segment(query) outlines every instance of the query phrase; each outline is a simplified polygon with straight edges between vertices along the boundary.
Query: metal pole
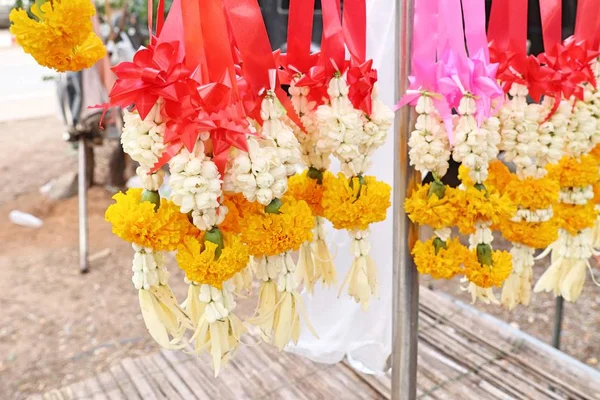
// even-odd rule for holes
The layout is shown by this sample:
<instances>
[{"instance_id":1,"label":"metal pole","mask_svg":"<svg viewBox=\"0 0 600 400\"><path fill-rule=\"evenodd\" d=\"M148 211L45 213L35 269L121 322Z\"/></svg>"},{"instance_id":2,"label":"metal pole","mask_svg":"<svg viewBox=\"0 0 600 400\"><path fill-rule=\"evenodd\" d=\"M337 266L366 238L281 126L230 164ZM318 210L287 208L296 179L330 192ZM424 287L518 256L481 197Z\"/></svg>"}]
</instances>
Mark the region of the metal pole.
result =
<instances>
[{"instance_id":1,"label":"metal pole","mask_svg":"<svg viewBox=\"0 0 600 400\"><path fill-rule=\"evenodd\" d=\"M564 305L564 300L562 296L558 296L556 299L555 312L554 322L552 334L552 346L556 348L556 349L560 349L560 344L562 328L563 313Z\"/></svg>"},{"instance_id":2,"label":"metal pole","mask_svg":"<svg viewBox=\"0 0 600 400\"><path fill-rule=\"evenodd\" d=\"M80 267L80 273L88 273L88 236L87 201L87 183L86 142L84 134L80 134L78 141L78 193L79 237Z\"/></svg>"},{"instance_id":3,"label":"metal pole","mask_svg":"<svg viewBox=\"0 0 600 400\"><path fill-rule=\"evenodd\" d=\"M411 256L410 251L418 236L417 227L411 224L404 210L404 201L415 185L417 176L413 168L409 166L408 149L408 138L411 127L411 107L404 107L396 113L396 127L398 131L394 138L394 155L393 240L393 327L392 360L392 400L410 400L416 399L417 387L418 299L419 291L418 275ZM396 99L400 97L407 90L410 67L414 0L396 0L397 19L396 24L396 55L395 59Z\"/></svg>"}]
</instances>

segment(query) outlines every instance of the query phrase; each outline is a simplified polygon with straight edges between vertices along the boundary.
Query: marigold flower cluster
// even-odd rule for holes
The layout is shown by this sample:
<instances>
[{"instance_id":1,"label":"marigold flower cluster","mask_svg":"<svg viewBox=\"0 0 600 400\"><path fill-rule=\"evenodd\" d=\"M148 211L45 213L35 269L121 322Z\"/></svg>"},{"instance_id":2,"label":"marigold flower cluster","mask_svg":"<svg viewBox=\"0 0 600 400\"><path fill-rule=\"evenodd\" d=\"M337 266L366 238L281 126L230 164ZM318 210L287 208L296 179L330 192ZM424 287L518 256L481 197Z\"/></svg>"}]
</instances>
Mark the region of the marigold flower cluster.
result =
<instances>
[{"instance_id":1,"label":"marigold flower cluster","mask_svg":"<svg viewBox=\"0 0 600 400\"><path fill-rule=\"evenodd\" d=\"M594 225L597 217L597 213L592 202L585 205L577 205L558 203L554 208L555 217L560 225L560 227L568 232L572 235L576 235L587 228L592 228Z\"/></svg>"},{"instance_id":2,"label":"marigold flower cluster","mask_svg":"<svg viewBox=\"0 0 600 400\"><path fill-rule=\"evenodd\" d=\"M91 18L95 13L95 8L91 0L55 0L43 2L40 6L37 2L30 8L36 19L31 19L24 9L12 9L9 18L12 23L10 31L15 37L17 42L27 54L31 54L40 65L54 69L60 72L77 71L93 66L97 61L105 56L106 50L101 40L93 31Z\"/></svg>"},{"instance_id":3,"label":"marigold flower cluster","mask_svg":"<svg viewBox=\"0 0 600 400\"><path fill-rule=\"evenodd\" d=\"M498 287L502 285L504 281L508 278L512 270L512 257L509 252L496 250L492 252L492 265L483 264L478 260L477 255L474 250L471 252L471 256L465 260L465 275L470 282L481 288L490 288L494 286Z\"/></svg>"},{"instance_id":4,"label":"marigold flower cluster","mask_svg":"<svg viewBox=\"0 0 600 400\"><path fill-rule=\"evenodd\" d=\"M366 230L370 224L385 220L390 203L391 187L386 183L378 181L375 177L368 176L362 177L363 183L359 177L348 178L341 173L336 177L332 175L325 177L324 182L326 188L323 194L322 203L324 210L324 215L333 225L335 229L358 230Z\"/></svg>"},{"instance_id":5,"label":"marigold flower cluster","mask_svg":"<svg viewBox=\"0 0 600 400\"><path fill-rule=\"evenodd\" d=\"M489 192L486 190L480 190L473 187L467 187L462 193L461 201L458 204L459 210L457 211L460 216L457 220L456 224L462 234L472 234L476 230L475 226L478 221L490 221L495 225L499 223L502 219L512 216L516 212L516 207L507 196L501 195L497 192Z\"/></svg>"},{"instance_id":6,"label":"marigold flower cluster","mask_svg":"<svg viewBox=\"0 0 600 400\"><path fill-rule=\"evenodd\" d=\"M245 268L249 261L249 255L247 246L245 246L237 235L228 233L223 233L224 245L219 255L216 252L218 245L212 242L204 240L204 235L195 236L187 236L178 247L177 252L176 259L179 266L185 273L187 278L191 281L201 284L207 284L216 288L221 289L224 282L230 279L238 272Z\"/></svg>"},{"instance_id":7,"label":"marigold flower cluster","mask_svg":"<svg viewBox=\"0 0 600 400\"><path fill-rule=\"evenodd\" d=\"M290 196L285 196L282 200L282 204L277 213L268 213L263 210L243 215L241 237L242 241L247 245L252 256L265 256L278 255L287 251L297 250L303 242L311 240L314 223L314 218L308 205L302 200L298 201Z\"/></svg>"},{"instance_id":8,"label":"marigold flower cluster","mask_svg":"<svg viewBox=\"0 0 600 400\"><path fill-rule=\"evenodd\" d=\"M535 249L544 249L552 243L558 238L558 229L559 225L557 219L553 218L548 221L537 223L514 222L509 219L505 219L501 221L498 227L504 238L514 243L519 243Z\"/></svg>"},{"instance_id":9,"label":"marigold flower cluster","mask_svg":"<svg viewBox=\"0 0 600 400\"><path fill-rule=\"evenodd\" d=\"M319 184L319 179L314 179L308 176L308 171L304 170L301 174L297 174L290 177L288 181L288 189L287 193L298 200L304 200L309 206L314 216L323 216L324 212L322 202L323 194L325 190L324 184L326 179L330 181L333 176L332 172L326 171L323 172L323 178Z\"/></svg>"},{"instance_id":10,"label":"marigold flower cluster","mask_svg":"<svg viewBox=\"0 0 600 400\"><path fill-rule=\"evenodd\" d=\"M423 242L418 240L414 246L411 253L413 256L415 264L419 273L429 275L436 279L450 279L459 274L464 273L464 265L467 259L471 257L471 252L464 246L460 243L459 239L455 237L445 242L443 246L438 251L434 245L435 237Z\"/></svg>"},{"instance_id":11,"label":"marigold flower cluster","mask_svg":"<svg viewBox=\"0 0 600 400\"><path fill-rule=\"evenodd\" d=\"M564 188L581 187L592 185L600 179L597 161L591 155L584 155L578 158L568 157L563 157L558 164L552 164L547 167L549 173L549 177L559 182L560 186Z\"/></svg>"},{"instance_id":12,"label":"marigold flower cluster","mask_svg":"<svg viewBox=\"0 0 600 400\"><path fill-rule=\"evenodd\" d=\"M420 185L415 189L410 197L405 200L405 210L412 222L421 225L428 225L435 229L439 229L455 225L456 221L459 216L459 206L463 197L461 191L457 189L446 186L444 195L441 199L434 193L429 195L431 184Z\"/></svg>"},{"instance_id":13,"label":"marigold flower cluster","mask_svg":"<svg viewBox=\"0 0 600 400\"><path fill-rule=\"evenodd\" d=\"M197 231L185 215L180 213L176 205L165 199L161 199L160 206L155 212L155 204L148 201L142 201L142 189L135 189L131 188L125 193L118 193L113 196L115 203L109 206L105 214L106 220L111 223L113 233L124 240L143 247L151 248L158 251L174 251L185 237Z\"/></svg>"},{"instance_id":14,"label":"marigold flower cluster","mask_svg":"<svg viewBox=\"0 0 600 400\"><path fill-rule=\"evenodd\" d=\"M560 189L558 182L548 177L537 179L530 177L523 179L515 179L510 181L503 191L506 196L517 206L531 210L546 209L557 203Z\"/></svg>"}]
</instances>

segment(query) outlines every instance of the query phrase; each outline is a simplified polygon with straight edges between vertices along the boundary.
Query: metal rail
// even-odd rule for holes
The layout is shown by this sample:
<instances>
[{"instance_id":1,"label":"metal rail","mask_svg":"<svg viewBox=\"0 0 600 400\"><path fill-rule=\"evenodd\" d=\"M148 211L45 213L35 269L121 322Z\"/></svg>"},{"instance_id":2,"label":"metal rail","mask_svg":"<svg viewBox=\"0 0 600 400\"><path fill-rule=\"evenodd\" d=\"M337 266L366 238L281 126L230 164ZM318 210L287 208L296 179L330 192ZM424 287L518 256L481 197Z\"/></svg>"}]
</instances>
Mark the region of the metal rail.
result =
<instances>
[{"instance_id":1,"label":"metal rail","mask_svg":"<svg viewBox=\"0 0 600 400\"><path fill-rule=\"evenodd\" d=\"M416 183L417 173L409 166L408 149L408 139L411 128L411 107L404 107L396 113L396 134L394 138L394 182L393 205L393 321L392 354L392 400L410 400L416 399L418 315L419 279L411 256L410 251L418 235L417 227L410 223L403 206L407 193L411 192ZM397 53L395 59L396 99L400 97L407 90L410 70L414 0L396 0L397 19L395 32Z\"/></svg>"},{"instance_id":2,"label":"metal rail","mask_svg":"<svg viewBox=\"0 0 600 400\"><path fill-rule=\"evenodd\" d=\"M87 203L87 180L86 139L84 134L80 134L78 141L78 199L79 233L80 267L80 273L87 273L89 269L88 258L88 226Z\"/></svg>"}]
</instances>

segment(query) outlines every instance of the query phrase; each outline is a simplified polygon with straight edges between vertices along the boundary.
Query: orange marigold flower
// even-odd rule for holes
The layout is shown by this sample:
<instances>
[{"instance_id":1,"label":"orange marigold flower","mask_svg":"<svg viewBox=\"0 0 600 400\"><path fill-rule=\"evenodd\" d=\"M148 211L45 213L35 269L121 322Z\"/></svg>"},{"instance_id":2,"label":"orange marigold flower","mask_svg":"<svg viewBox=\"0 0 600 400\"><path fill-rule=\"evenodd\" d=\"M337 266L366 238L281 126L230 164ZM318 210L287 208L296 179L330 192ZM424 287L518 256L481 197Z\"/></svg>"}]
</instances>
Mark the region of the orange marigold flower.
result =
<instances>
[{"instance_id":1,"label":"orange marigold flower","mask_svg":"<svg viewBox=\"0 0 600 400\"><path fill-rule=\"evenodd\" d=\"M314 226L315 219L307 203L302 200L298 201L290 196L286 196L282 199L282 204L277 213L265 213L264 207L254 213L243 214L243 228L241 232L241 239L247 245L252 256L268 256L277 255L289 251L298 250L301 244L312 239L312 230Z\"/></svg>"},{"instance_id":2,"label":"orange marigold flower","mask_svg":"<svg viewBox=\"0 0 600 400\"><path fill-rule=\"evenodd\" d=\"M324 178L322 183L308 176L308 171L306 170L299 174L292 176L288 179L288 189L286 193L292 196L298 200L303 200L308 204L312 211L314 216L323 216L324 211L322 204L322 200L325 189L324 183L326 178ZM328 180L334 175L328 171L324 171L323 176L328 176Z\"/></svg>"},{"instance_id":3,"label":"orange marigold flower","mask_svg":"<svg viewBox=\"0 0 600 400\"><path fill-rule=\"evenodd\" d=\"M485 183L486 187L490 190L497 190L503 192L506 187L514 180L517 179L515 175L511 173L507 166L500 160L494 160L489 163L488 168L488 177Z\"/></svg>"}]
</instances>

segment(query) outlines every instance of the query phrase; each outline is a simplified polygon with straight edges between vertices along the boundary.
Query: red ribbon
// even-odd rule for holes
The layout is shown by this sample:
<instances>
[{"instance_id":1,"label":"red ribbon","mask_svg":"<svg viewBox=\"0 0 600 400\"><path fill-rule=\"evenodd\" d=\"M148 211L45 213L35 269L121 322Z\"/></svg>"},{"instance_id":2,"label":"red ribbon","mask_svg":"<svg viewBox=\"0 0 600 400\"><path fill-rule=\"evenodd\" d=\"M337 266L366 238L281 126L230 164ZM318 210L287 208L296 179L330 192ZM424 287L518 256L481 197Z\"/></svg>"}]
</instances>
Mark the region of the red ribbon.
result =
<instances>
[{"instance_id":1,"label":"red ribbon","mask_svg":"<svg viewBox=\"0 0 600 400\"><path fill-rule=\"evenodd\" d=\"M577 13L574 37L580 41L586 41L593 50L598 49L598 42L597 31L600 26L599 20L600 16L600 1L594 0L579 0L577 7Z\"/></svg>"},{"instance_id":2,"label":"red ribbon","mask_svg":"<svg viewBox=\"0 0 600 400\"><path fill-rule=\"evenodd\" d=\"M276 71L276 65L260 9L256 0L223 0L229 22L242 59L241 73L248 85L247 89L251 92L243 94L244 102L247 112L257 120L260 121L259 109L263 91L273 89L278 98L286 110L289 118L301 128L302 124L294 110L290 100L276 82L271 82L269 75L270 71Z\"/></svg>"},{"instance_id":3,"label":"red ribbon","mask_svg":"<svg viewBox=\"0 0 600 400\"><path fill-rule=\"evenodd\" d=\"M143 49L137 51L132 62L123 62L112 68L118 79L109 93L110 102L104 106L106 110L110 106L119 106L125 108L134 104L142 119L145 118L159 98L163 97L166 101L177 101L177 91L174 84L190 74L183 64L177 62L178 43L163 43Z\"/></svg>"},{"instance_id":4,"label":"red ribbon","mask_svg":"<svg viewBox=\"0 0 600 400\"><path fill-rule=\"evenodd\" d=\"M320 65L324 67L327 81L328 82L336 71L343 72L345 68L345 59L344 36L343 30L340 19L339 2L335 0L322 0L322 11L323 27L321 49L321 58Z\"/></svg>"},{"instance_id":5,"label":"red ribbon","mask_svg":"<svg viewBox=\"0 0 600 400\"><path fill-rule=\"evenodd\" d=\"M351 66L348 71L347 76L349 87L349 98L355 108L360 109L370 116L372 109L372 93L374 84L377 80L377 71L372 69L372 60L366 61L366 5L365 0L347 0L344 2L343 19L343 30L345 42L351 56Z\"/></svg>"},{"instance_id":6,"label":"red ribbon","mask_svg":"<svg viewBox=\"0 0 600 400\"><path fill-rule=\"evenodd\" d=\"M528 85L527 78L529 61L526 53L528 0L493 0L488 31L488 38L490 50L490 62L499 64L497 78L501 81L503 90L507 93L510 89L513 83ZM536 91L540 89L536 84Z\"/></svg>"},{"instance_id":7,"label":"red ribbon","mask_svg":"<svg viewBox=\"0 0 600 400\"><path fill-rule=\"evenodd\" d=\"M545 52L548 52L561 42L562 38L562 0L540 0L540 7L544 46Z\"/></svg>"},{"instance_id":8,"label":"red ribbon","mask_svg":"<svg viewBox=\"0 0 600 400\"><path fill-rule=\"evenodd\" d=\"M292 66L297 72L304 73L311 67L310 48L312 38L312 34L314 11L314 0L290 0L289 12L288 17L287 54L286 65Z\"/></svg>"},{"instance_id":9,"label":"red ribbon","mask_svg":"<svg viewBox=\"0 0 600 400\"><path fill-rule=\"evenodd\" d=\"M343 15L343 30L345 42L347 46L353 61L357 64L361 64L365 62L366 58L366 5L365 0L347 0L344 2Z\"/></svg>"}]
</instances>

